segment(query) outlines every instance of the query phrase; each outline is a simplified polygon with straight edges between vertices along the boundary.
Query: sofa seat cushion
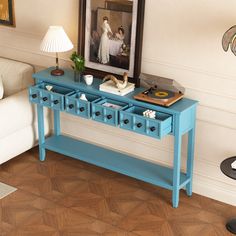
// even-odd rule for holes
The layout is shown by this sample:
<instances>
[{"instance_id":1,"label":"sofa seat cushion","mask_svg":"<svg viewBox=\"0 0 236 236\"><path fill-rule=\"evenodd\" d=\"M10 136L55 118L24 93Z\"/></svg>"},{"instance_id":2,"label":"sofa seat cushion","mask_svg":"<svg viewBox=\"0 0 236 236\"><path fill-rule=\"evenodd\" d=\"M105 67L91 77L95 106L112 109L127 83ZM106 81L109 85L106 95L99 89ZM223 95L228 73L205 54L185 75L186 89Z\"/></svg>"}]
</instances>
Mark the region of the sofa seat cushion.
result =
<instances>
[{"instance_id":1,"label":"sofa seat cushion","mask_svg":"<svg viewBox=\"0 0 236 236\"><path fill-rule=\"evenodd\" d=\"M3 58L0 58L0 75L2 75L2 77L4 88L4 97L6 97L16 93L26 88L30 85L33 84L32 73L33 75L33 68L32 66L25 63L20 62Z\"/></svg>"}]
</instances>

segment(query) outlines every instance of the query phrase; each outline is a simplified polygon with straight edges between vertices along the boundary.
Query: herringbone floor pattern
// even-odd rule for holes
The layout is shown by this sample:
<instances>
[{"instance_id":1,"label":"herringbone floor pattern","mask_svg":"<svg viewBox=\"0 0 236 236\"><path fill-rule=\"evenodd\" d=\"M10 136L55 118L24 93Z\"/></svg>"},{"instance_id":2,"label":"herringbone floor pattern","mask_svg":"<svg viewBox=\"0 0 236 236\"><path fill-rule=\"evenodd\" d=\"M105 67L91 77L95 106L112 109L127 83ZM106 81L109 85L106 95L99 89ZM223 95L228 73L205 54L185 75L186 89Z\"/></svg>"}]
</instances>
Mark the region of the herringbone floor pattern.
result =
<instances>
[{"instance_id":1,"label":"herringbone floor pattern","mask_svg":"<svg viewBox=\"0 0 236 236\"><path fill-rule=\"evenodd\" d=\"M178 209L172 209L171 204L171 192L104 169L100 168L47 151L47 160L43 163L38 161L38 150L35 148L0 166L0 181L4 182L18 188L16 192L0 200L0 236L113 236L171 236L175 235L182 236L220 236L231 235L225 229L225 222L230 218L236 215L236 208L195 194L189 199L184 192L181 192L180 205Z\"/></svg>"}]
</instances>

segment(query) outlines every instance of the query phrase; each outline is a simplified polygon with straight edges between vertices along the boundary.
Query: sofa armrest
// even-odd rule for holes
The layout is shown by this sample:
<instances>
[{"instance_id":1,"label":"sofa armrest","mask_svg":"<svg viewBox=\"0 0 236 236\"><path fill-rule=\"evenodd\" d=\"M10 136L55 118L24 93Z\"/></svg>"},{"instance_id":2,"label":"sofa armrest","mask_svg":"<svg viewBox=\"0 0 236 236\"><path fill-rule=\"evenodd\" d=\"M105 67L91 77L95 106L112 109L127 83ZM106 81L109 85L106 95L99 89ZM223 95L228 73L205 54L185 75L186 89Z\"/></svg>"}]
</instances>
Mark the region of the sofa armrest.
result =
<instances>
[{"instance_id":1,"label":"sofa armrest","mask_svg":"<svg viewBox=\"0 0 236 236\"><path fill-rule=\"evenodd\" d=\"M6 97L16 93L23 90L28 87L28 86L33 84L32 73L33 75L34 70L32 66L28 64L16 61L3 58L0 58L0 74L2 77L3 81L4 93L4 97Z\"/></svg>"}]
</instances>

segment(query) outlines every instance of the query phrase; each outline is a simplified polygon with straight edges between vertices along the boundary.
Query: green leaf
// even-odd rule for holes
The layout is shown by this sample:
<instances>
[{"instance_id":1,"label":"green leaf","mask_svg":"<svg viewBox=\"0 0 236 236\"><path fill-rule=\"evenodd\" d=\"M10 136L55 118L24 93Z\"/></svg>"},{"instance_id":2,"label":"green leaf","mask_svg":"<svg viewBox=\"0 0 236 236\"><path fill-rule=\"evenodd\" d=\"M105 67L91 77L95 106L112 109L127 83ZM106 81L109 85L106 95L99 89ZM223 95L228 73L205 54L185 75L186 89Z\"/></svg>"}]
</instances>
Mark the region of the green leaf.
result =
<instances>
[{"instance_id":1,"label":"green leaf","mask_svg":"<svg viewBox=\"0 0 236 236\"><path fill-rule=\"evenodd\" d=\"M85 68L85 62L84 58L80 55L79 55L75 52L73 52L70 57L70 60L75 64L71 67L75 70L79 72L83 72Z\"/></svg>"}]
</instances>

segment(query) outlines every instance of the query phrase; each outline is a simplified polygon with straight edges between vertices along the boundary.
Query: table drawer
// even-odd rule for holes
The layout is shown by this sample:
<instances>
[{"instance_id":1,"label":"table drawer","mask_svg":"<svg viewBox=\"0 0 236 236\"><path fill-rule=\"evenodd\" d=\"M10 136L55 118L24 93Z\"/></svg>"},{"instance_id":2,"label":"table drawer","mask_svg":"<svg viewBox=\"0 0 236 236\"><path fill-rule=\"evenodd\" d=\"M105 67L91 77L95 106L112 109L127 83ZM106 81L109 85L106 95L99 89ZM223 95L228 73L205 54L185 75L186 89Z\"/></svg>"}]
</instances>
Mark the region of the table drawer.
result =
<instances>
[{"instance_id":1,"label":"table drawer","mask_svg":"<svg viewBox=\"0 0 236 236\"><path fill-rule=\"evenodd\" d=\"M110 99L104 99L100 101L92 103L92 119L101 122L114 126L118 126L119 124L119 111L124 109L128 107L129 106L125 103Z\"/></svg>"},{"instance_id":2,"label":"table drawer","mask_svg":"<svg viewBox=\"0 0 236 236\"><path fill-rule=\"evenodd\" d=\"M65 95L67 95L73 93L73 91L74 90L63 87L55 85L48 83L41 83L36 85L29 88L29 98L31 102L45 106L54 109L63 111L65 108ZM50 91L46 88L48 86L52 86L52 88Z\"/></svg>"},{"instance_id":3,"label":"table drawer","mask_svg":"<svg viewBox=\"0 0 236 236\"><path fill-rule=\"evenodd\" d=\"M91 103L93 102L97 102L102 99L98 96L83 92L78 91L74 94L66 96L66 100L65 98L66 104L66 112L76 115L86 118L90 118L91 116ZM84 94L87 100L80 99L82 94Z\"/></svg>"},{"instance_id":4,"label":"table drawer","mask_svg":"<svg viewBox=\"0 0 236 236\"><path fill-rule=\"evenodd\" d=\"M136 106L132 106L125 110L121 111L120 112L120 127L124 129L130 130L135 132L153 137L161 139L164 136L168 134L172 131L172 117L171 115L156 111L156 118L150 118L143 116L143 112L147 110L147 108L140 107Z\"/></svg>"}]
</instances>

